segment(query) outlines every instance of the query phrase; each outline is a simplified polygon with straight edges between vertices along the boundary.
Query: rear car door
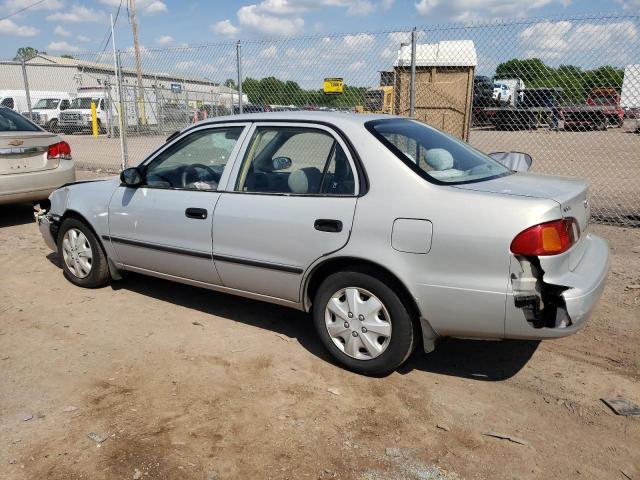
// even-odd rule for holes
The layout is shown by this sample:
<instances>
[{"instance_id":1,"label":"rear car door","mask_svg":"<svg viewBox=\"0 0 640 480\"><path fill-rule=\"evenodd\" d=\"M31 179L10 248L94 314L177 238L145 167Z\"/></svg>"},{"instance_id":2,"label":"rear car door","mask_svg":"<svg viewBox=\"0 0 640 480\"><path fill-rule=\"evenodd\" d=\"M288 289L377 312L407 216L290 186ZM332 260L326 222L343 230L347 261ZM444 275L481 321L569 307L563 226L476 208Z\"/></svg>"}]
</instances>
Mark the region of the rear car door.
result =
<instances>
[{"instance_id":1,"label":"rear car door","mask_svg":"<svg viewBox=\"0 0 640 480\"><path fill-rule=\"evenodd\" d=\"M109 206L109 238L116 253L118 263L133 271L156 272L211 284L219 284L220 280L213 263L211 253L212 240L211 235L212 213L219 198L218 185L228 177L227 163L238 153L247 124L230 124L226 125L205 126L183 134L144 163L145 180L142 186L135 188L121 186L116 189Z\"/></svg>"},{"instance_id":2,"label":"rear car door","mask_svg":"<svg viewBox=\"0 0 640 480\"><path fill-rule=\"evenodd\" d=\"M229 185L221 195L215 210L213 226L213 250L215 264L224 286L296 302L300 300L300 289L303 273L316 259L342 248L348 241L359 191L358 174L346 144L332 129L322 124L256 123L247 138L242 158L237 160L229 180Z\"/></svg>"}]
</instances>

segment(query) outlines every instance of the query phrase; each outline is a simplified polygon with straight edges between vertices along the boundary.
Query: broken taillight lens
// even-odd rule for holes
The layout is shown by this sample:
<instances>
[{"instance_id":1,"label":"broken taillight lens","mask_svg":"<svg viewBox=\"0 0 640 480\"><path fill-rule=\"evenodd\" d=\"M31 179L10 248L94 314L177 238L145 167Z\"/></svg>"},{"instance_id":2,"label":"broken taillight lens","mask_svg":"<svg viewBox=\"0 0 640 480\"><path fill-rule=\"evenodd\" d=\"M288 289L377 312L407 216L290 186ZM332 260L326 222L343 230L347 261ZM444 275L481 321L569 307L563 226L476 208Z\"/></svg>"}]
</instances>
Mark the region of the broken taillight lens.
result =
<instances>
[{"instance_id":1,"label":"broken taillight lens","mask_svg":"<svg viewBox=\"0 0 640 480\"><path fill-rule=\"evenodd\" d=\"M576 242L579 237L579 228L575 218L566 218L536 225L528 228L517 235L511 243L511 252L517 255L528 256L540 256L560 254L568 250Z\"/></svg>"},{"instance_id":2,"label":"broken taillight lens","mask_svg":"<svg viewBox=\"0 0 640 480\"><path fill-rule=\"evenodd\" d=\"M55 159L70 160L72 159L70 146L67 142L64 141L48 146L47 160Z\"/></svg>"}]
</instances>

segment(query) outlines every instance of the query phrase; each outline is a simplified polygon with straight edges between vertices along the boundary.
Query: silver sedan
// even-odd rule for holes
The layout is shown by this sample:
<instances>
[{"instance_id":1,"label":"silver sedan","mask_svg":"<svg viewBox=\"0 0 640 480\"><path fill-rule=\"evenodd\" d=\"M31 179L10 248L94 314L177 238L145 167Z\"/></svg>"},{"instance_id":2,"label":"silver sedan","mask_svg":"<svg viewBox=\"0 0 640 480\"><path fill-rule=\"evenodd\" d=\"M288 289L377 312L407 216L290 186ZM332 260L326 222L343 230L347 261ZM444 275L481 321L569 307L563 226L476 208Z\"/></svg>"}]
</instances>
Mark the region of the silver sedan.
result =
<instances>
[{"instance_id":1,"label":"silver sedan","mask_svg":"<svg viewBox=\"0 0 640 480\"><path fill-rule=\"evenodd\" d=\"M92 288L120 278L122 271L131 271L310 311L321 342L342 366L361 373L379 375L395 370L418 345L430 352L439 337L546 339L567 336L582 328L602 292L608 267L608 244L588 232L589 206L585 181L518 173L467 145L424 124L407 118L331 113L285 112L217 118L190 126L167 141L138 166L123 171L119 178L73 184L55 191L37 220L47 245L60 253L65 276L76 285Z\"/></svg>"},{"instance_id":2,"label":"silver sedan","mask_svg":"<svg viewBox=\"0 0 640 480\"><path fill-rule=\"evenodd\" d=\"M45 200L52 191L64 184L75 180L75 166L71 156L71 147L57 135L47 132L22 116L7 108L0 107L0 204Z\"/></svg>"}]
</instances>

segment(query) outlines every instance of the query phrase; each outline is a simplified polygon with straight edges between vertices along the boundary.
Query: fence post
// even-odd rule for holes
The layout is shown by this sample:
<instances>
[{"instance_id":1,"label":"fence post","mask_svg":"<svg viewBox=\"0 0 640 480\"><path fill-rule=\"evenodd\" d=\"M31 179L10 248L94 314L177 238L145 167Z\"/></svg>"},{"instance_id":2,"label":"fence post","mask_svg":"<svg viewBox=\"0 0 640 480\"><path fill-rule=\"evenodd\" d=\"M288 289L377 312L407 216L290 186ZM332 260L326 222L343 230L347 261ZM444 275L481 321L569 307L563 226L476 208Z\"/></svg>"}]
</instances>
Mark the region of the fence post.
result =
<instances>
[{"instance_id":1,"label":"fence post","mask_svg":"<svg viewBox=\"0 0 640 480\"><path fill-rule=\"evenodd\" d=\"M127 121L125 109L125 102L123 96L122 71L121 60L121 53L118 49L117 56L116 69L117 73L118 89L119 115L121 152L122 160L122 170L126 169L128 165L127 127Z\"/></svg>"},{"instance_id":2,"label":"fence post","mask_svg":"<svg viewBox=\"0 0 640 480\"><path fill-rule=\"evenodd\" d=\"M32 107L29 88L25 60L22 56L21 61L24 86L26 95L27 105L28 107L29 119L33 121Z\"/></svg>"},{"instance_id":3,"label":"fence post","mask_svg":"<svg viewBox=\"0 0 640 480\"><path fill-rule=\"evenodd\" d=\"M411 34L411 67L410 88L409 103L410 117L414 117L415 111L415 104L416 82L416 46L417 36L416 27L413 27Z\"/></svg>"},{"instance_id":4,"label":"fence post","mask_svg":"<svg viewBox=\"0 0 640 480\"><path fill-rule=\"evenodd\" d=\"M242 70L241 47L241 42L242 41L238 40L236 45L237 61L237 67L238 83L237 83L239 98L238 102L239 108L239 113L242 114L243 112L243 108L242 77Z\"/></svg>"}]
</instances>

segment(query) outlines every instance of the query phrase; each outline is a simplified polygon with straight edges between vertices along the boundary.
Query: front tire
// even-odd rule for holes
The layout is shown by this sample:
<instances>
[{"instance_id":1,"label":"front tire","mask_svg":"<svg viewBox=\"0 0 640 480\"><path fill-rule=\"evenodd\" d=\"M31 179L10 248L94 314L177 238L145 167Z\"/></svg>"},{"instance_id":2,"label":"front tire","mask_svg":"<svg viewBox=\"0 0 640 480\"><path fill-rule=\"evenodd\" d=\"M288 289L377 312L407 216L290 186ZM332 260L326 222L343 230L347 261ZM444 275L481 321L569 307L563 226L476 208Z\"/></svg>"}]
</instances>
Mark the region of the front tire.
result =
<instances>
[{"instance_id":1,"label":"front tire","mask_svg":"<svg viewBox=\"0 0 640 480\"><path fill-rule=\"evenodd\" d=\"M415 347L415 329L409 312L396 292L383 282L371 275L357 271L345 271L332 274L323 281L316 294L313 306L313 318L316 329L324 346L341 365L350 370L361 374L378 376L390 373L404 363Z\"/></svg>"},{"instance_id":2,"label":"front tire","mask_svg":"<svg viewBox=\"0 0 640 480\"><path fill-rule=\"evenodd\" d=\"M50 120L48 124L47 130L52 133L58 133L59 129L58 128L58 120L54 118L55 119Z\"/></svg>"},{"instance_id":3,"label":"front tire","mask_svg":"<svg viewBox=\"0 0 640 480\"><path fill-rule=\"evenodd\" d=\"M100 244L92 230L83 222L74 218L68 218L62 224L59 230L57 242L59 254L64 275L69 281L78 286L86 288L95 288L103 286L109 283L110 278L107 260Z\"/></svg>"}]
</instances>

